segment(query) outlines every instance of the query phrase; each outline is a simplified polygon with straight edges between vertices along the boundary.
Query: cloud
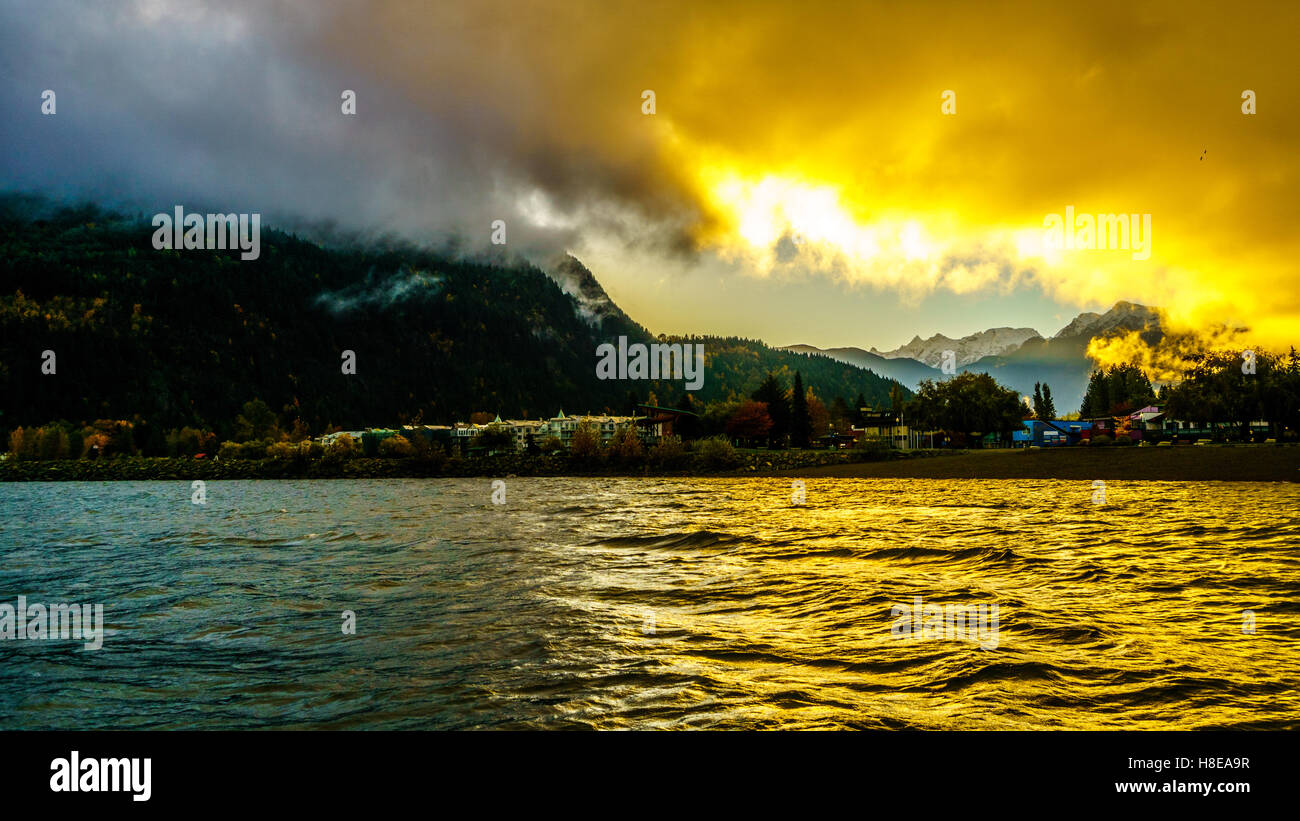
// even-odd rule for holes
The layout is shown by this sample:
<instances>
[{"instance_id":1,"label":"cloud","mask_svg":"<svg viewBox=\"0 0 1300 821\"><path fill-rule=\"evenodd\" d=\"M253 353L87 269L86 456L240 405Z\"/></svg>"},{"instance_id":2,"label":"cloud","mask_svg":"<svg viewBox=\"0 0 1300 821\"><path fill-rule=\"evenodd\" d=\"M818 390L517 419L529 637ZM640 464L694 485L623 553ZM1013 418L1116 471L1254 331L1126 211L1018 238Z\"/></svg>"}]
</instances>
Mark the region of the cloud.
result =
<instances>
[{"instance_id":1,"label":"cloud","mask_svg":"<svg viewBox=\"0 0 1300 821\"><path fill-rule=\"evenodd\" d=\"M373 308L384 309L413 298L428 298L441 292L443 278L423 271L404 269L376 284L369 277L364 284L332 292L324 292L316 297L315 302L335 314L344 314L363 308Z\"/></svg>"},{"instance_id":2,"label":"cloud","mask_svg":"<svg viewBox=\"0 0 1300 821\"><path fill-rule=\"evenodd\" d=\"M2 0L5 145L0 178L7 187L32 188L162 209L172 205L262 214L269 224L326 222L423 241L456 233L471 250L486 244L493 219L507 220L511 249L538 258L584 243L627 249L652 260L700 259L759 276L797 281L811 276L898 294L910 302L939 291L965 295L1038 288L1062 305L1098 305L1125 299L1165 306L1174 320L1196 328L1235 321L1273 345L1293 339L1300 306L1294 263L1300 252L1290 201L1298 181L1299 94L1291 53L1296 12L1277 4L1237 4L1227 10L1175 3L1090 3L1088 14L1027 1L980 9L964 3L520 3L513 0L419 4L404 2L92 2ZM1071 204L1081 212L1152 214L1152 256L1142 262L1114 252L1088 252L1054 258L1025 252L1022 238ZM58 90L59 114L42 118L37 106L43 88ZM1239 94L1248 87L1258 94L1258 115L1242 115ZM339 112L341 90L357 91L357 117ZM952 89L958 113L942 115L940 94ZM641 113L645 89L656 92L656 114Z\"/></svg>"}]
</instances>

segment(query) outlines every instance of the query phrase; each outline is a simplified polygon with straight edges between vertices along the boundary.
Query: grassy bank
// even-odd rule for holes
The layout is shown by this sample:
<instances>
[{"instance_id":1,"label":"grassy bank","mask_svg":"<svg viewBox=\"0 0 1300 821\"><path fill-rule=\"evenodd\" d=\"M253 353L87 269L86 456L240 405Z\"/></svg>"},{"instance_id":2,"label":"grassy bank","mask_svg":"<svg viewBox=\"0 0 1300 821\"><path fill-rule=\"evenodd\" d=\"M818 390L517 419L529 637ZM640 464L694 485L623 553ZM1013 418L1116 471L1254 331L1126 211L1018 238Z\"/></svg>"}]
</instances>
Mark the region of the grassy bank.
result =
<instances>
[{"instance_id":1,"label":"grassy bank","mask_svg":"<svg viewBox=\"0 0 1300 821\"><path fill-rule=\"evenodd\" d=\"M135 457L98 460L20 461L10 459L0 463L0 481L100 481L163 480L395 478L599 475L626 476L754 475L758 472L843 465L866 456L856 451L784 451L736 450L734 459L714 464L688 455L675 465L656 465L641 461L629 465L604 458L582 463L564 454L515 454L485 457L424 460L415 458L283 459L203 459Z\"/></svg>"},{"instance_id":2,"label":"grassy bank","mask_svg":"<svg viewBox=\"0 0 1300 821\"><path fill-rule=\"evenodd\" d=\"M1220 481L1300 481L1300 446L1239 445L1225 446L1046 448L1039 450L1004 450L964 451L937 458L860 463L779 471L767 475L810 477L1030 479Z\"/></svg>"},{"instance_id":3,"label":"grassy bank","mask_svg":"<svg viewBox=\"0 0 1300 821\"><path fill-rule=\"evenodd\" d=\"M935 451L893 452L873 457L854 451L737 451L735 464L709 464L694 460L671 467L646 464L578 463L564 455L516 455L441 460L358 458L336 461L324 459L198 460L179 458L125 458L104 460L0 461L0 481L74 481L409 478L535 476L756 476L877 478L1100 479L1215 481L1300 481L1300 446L1238 446L1161 448L1068 448L1033 450Z\"/></svg>"}]
</instances>

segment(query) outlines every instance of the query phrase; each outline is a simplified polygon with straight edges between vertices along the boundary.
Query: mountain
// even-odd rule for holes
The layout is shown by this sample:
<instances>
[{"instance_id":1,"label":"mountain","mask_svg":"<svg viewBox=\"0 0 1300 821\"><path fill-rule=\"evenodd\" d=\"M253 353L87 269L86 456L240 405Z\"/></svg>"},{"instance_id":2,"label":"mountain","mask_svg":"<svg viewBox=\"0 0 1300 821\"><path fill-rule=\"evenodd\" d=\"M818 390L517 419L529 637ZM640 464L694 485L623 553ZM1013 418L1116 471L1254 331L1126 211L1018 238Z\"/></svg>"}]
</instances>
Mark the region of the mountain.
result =
<instances>
[{"instance_id":1,"label":"mountain","mask_svg":"<svg viewBox=\"0 0 1300 821\"><path fill-rule=\"evenodd\" d=\"M1026 395L1032 395L1034 382L1044 382L1051 387L1058 412L1065 413L1077 410L1085 393L1089 377L1095 365L1086 355L1089 343L1095 338L1112 336L1136 330L1147 344L1155 345L1164 337L1160 311L1143 305L1120 301L1104 314L1082 313L1049 339L1031 339L1010 353L986 357L959 368L963 371L988 373L1001 383Z\"/></svg>"},{"instance_id":2,"label":"mountain","mask_svg":"<svg viewBox=\"0 0 1300 821\"><path fill-rule=\"evenodd\" d=\"M547 265L543 269L575 303L578 313L593 326L603 327L606 320L613 320L617 323L635 324L610 298L591 271L572 255L563 254ZM649 332L637 325L638 329L645 335Z\"/></svg>"},{"instance_id":3,"label":"mountain","mask_svg":"<svg viewBox=\"0 0 1300 821\"><path fill-rule=\"evenodd\" d=\"M260 258L241 262L237 251L154 250L146 217L130 218L92 206L68 208L11 195L0 199L0 436L16 425L140 418L150 437L181 425L204 426L228 436L243 402L260 397L289 425L297 419L315 433L331 424L351 428L412 421L450 423L478 410L531 419L563 409L570 412L621 412L653 391L661 404L678 403L684 396L684 380L598 380L596 349L603 342L691 342L705 345L704 382L692 398L705 402L748 396L772 370L789 384L796 369L825 402L862 393L874 402L887 402L892 381L835 360L772 349L759 341L704 335L687 339L654 337L616 305L589 270L571 256L558 259L545 270L520 260L468 258L389 241L325 246L262 226ZM55 374L42 374L43 351L55 351ZM344 351L355 353L356 374L342 373Z\"/></svg>"},{"instance_id":4,"label":"mountain","mask_svg":"<svg viewBox=\"0 0 1300 821\"><path fill-rule=\"evenodd\" d=\"M912 341L891 351L882 352L873 347L869 352L888 359L908 358L935 368L941 367L942 355L947 351L954 351L956 366L969 364L983 358L1011 352L1030 339L1040 339L1041 335L1034 329L1001 327L978 332L958 339L952 339L942 334L937 334L923 341L918 335Z\"/></svg>"},{"instance_id":5,"label":"mountain","mask_svg":"<svg viewBox=\"0 0 1300 821\"><path fill-rule=\"evenodd\" d=\"M942 379L942 374L937 368L933 368L910 358L887 358L879 354L852 347L821 349L808 345L798 344L781 348L780 350L821 356L868 370L885 378L895 380L913 392L922 379Z\"/></svg>"},{"instance_id":6,"label":"mountain","mask_svg":"<svg viewBox=\"0 0 1300 821\"><path fill-rule=\"evenodd\" d=\"M807 345L791 345L782 350L820 355L870 370L915 390L922 379L944 379L940 366L943 350L955 351L958 372L986 372L1003 384L1027 396L1032 394L1035 381L1050 385L1058 412L1069 413L1079 408L1094 364L1085 354L1092 339L1137 330L1148 344L1157 344L1163 336L1160 311L1146 306L1122 301L1103 314L1088 312L1080 314L1048 340L1031 328L995 328L954 340L939 333L923 341L918 335L911 342L892 351L864 350L854 347L822 349Z\"/></svg>"},{"instance_id":7,"label":"mountain","mask_svg":"<svg viewBox=\"0 0 1300 821\"><path fill-rule=\"evenodd\" d=\"M1117 332L1132 330L1144 332L1161 329L1161 316L1158 310L1141 305L1124 301L1119 301L1103 315L1090 312L1081 313L1055 335L1052 339L1079 338L1091 339L1100 336L1109 336Z\"/></svg>"}]
</instances>

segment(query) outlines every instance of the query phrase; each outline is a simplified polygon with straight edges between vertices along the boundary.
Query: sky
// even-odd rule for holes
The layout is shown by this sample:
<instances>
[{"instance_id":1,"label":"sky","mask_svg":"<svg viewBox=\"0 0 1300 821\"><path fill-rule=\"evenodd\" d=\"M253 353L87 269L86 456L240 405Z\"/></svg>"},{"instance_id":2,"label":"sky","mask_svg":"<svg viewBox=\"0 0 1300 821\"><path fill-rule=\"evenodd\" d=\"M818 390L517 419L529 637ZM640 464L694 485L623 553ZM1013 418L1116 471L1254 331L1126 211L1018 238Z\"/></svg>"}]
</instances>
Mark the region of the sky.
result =
<instances>
[{"instance_id":1,"label":"sky","mask_svg":"<svg viewBox=\"0 0 1300 821\"><path fill-rule=\"evenodd\" d=\"M334 2L0 0L0 188L99 201L151 213L174 205L263 214L264 224L339 228L439 244L454 235L467 250L487 246L493 220L505 220L509 249L541 263L564 251L582 259L623 309L654 332L734 334L784 344L890 348L938 332L957 337L992 327L1032 327L1050 336L1083 310L1103 311L1120 299L1165 308L1171 327L1213 340L1220 324L1248 328L1252 342L1274 348L1300 341L1300 234L1294 227L1300 118L1295 39L1300 12L1287 4L823 2ZM1076 214L1133 214L1147 250L1055 247L1048 227L1069 208ZM45 89L57 92L56 114L40 113ZM344 89L356 92L356 115L340 111Z\"/></svg>"}]
</instances>

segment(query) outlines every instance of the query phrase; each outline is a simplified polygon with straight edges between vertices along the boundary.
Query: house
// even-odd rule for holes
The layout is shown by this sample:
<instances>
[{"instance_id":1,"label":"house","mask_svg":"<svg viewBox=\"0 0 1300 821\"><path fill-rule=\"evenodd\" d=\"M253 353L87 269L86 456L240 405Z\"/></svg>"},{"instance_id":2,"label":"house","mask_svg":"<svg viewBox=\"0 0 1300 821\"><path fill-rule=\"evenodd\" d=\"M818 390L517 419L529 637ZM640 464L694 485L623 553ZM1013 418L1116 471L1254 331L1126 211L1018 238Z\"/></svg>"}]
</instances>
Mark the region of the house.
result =
<instances>
[{"instance_id":1,"label":"house","mask_svg":"<svg viewBox=\"0 0 1300 821\"><path fill-rule=\"evenodd\" d=\"M865 408L859 410L860 424L851 429L860 437L877 438L886 442L892 443L902 427L901 414L893 411Z\"/></svg>"},{"instance_id":2,"label":"house","mask_svg":"<svg viewBox=\"0 0 1300 821\"><path fill-rule=\"evenodd\" d=\"M902 413L890 410L879 410L872 408L860 408L859 415L862 425L850 427L850 432L856 440L864 437L877 438L900 450L905 450L942 445L947 438L939 431L929 431L910 427L903 418Z\"/></svg>"},{"instance_id":3,"label":"house","mask_svg":"<svg viewBox=\"0 0 1300 821\"><path fill-rule=\"evenodd\" d=\"M635 427L640 417L629 416L587 415L581 417L565 415L562 408L556 416L540 423L534 434L541 442L553 436L558 439L566 450L571 446L574 433L583 423L594 426L599 435L601 445L608 445L618 431L628 427Z\"/></svg>"},{"instance_id":4,"label":"house","mask_svg":"<svg viewBox=\"0 0 1300 821\"><path fill-rule=\"evenodd\" d=\"M819 447L825 447L831 449L842 449L852 447L856 442L855 437L848 433L837 433L833 432L819 437L814 441L814 446Z\"/></svg>"},{"instance_id":5,"label":"house","mask_svg":"<svg viewBox=\"0 0 1300 821\"><path fill-rule=\"evenodd\" d=\"M452 426L444 425L403 425L402 430L402 435L414 444L418 444L421 440L432 449L439 450L445 452L449 451L452 439Z\"/></svg>"},{"instance_id":6,"label":"house","mask_svg":"<svg viewBox=\"0 0 1300 821\"><path fill-rule=\"evenodd\" d=\"M491 423L453 423L450 439L453 451L464 455L481 454L486 450L479 442L480 435L489 430L506 432L515 438L512 449L521 449L526 446L528 430L522 431L525 440L520 444L520 431L516 430L512 422L503 421L498 414ZM497 451L493 450L486 455L491 455Z\"/></svg>"},{"instance_id":7,"label":"house","mask_svg":"<svg viewBox=\"0 0 1300 821\"><path fill-rule=\"evenodd\" d=\"M497 422L492 424L504 424L509 426L514 434L516 451L522 452L541 444L540 432L544 423L540 420L507 420L503 423Z\"/></svg>"},{"instance_id":8,"label":"house","mask_svg":"<svg viewBox=\"0 0 1300 821\"><path fill-rule=\"evenodd\" d=\"M1086 438L1091 427L1091 422L1080 420L1046 420L1028 419L1023 421L1024 428L1013 432L1013 447L1048 447L1077 445Z\"/></svg>"},{"instance_id":9,"label":"house","mask_svg":"<svg viewBox=\"0 0 1300 821\"><path fill-rule=\"evenodd\" d=\"M1161 439L1164 431L1165 414L1162 406L1151 405L1140 409L1129 416L1130 429L1138 432L1141 439Z\"/></svg>"},{"instance_id":10,"label":"house","mask_svg":"<svg viewBox=\"0 0 1300 821\"><path fill-rule=\"evenodd\" d=\"M697 422L700 416L694 412L678 409L642 404L637 407L645 412L646 416L638 418L637 423L641 429L642 439L648 443L656 442L664 436L681 435L681 429L689 420Z\"/></svg>"},{"instance_id":11,"label":"house","mask_svg":"<svg viewBox=\"0 0 1300 821\"><path fill-rule=\"evenodd\" d=\"M360 443L363 455L367 457L377 457L379 444L382 440L399 435L401 431L394 429L376 429L372 428L367 430L360 435Z\"/></svg>"},{"instance_id":12,"label":"house","mask_svg":"<svg viewBox=\"0 0 1300 821\"><path fill-rule=\"evenodd\" d=\"M1047 420L1029 419L1023 421L1023 429L1012 432L1012 442L1014 447L1053 447L1074 444L1077 440L1077 435L1082 432L1078 427L1079 423L1071 423L1063 420ZM1076 428L1076 438L1072 441L1068 425L1074 424Z\"/></svg>"},{"instance_id":13,"label":"house","mask_svg":"<svg viewBox=\"0 0 1300 821\"><path fill-rule=\"evenodd\" d=\"M594 425L599 432L601 445L608 445L613 439L616 433L626 428L631 427L635 429L638 417L630 416L616 416L602 415L600 416L585 416L580 420L580 424L584 422Z\"/></svg>"},{"instance_id":14,"label":"house","mask_svg":"<svg viewBox=\"0 0 1300 821\"><path fill-rule=\"evenodd\" d=\"M352 438L355 442L359 443L365 432L358 430L352 431L338 431L331 433L324 434L315 440L327 447L344 436Z\"/></svg>"},{"instance_id":15,"label":"house","mask_svg":"<svg viewBox=\"0 0 1300 821\"><path fill-rule=\"evenodd\" d=\"M571 443L573 433L576 429L579 422L578 417L566 415L561 408L556 416L542 421L536 433L542 442L550 438L559 439L566 451Z\"/></svg>"},{"instance_id":16,"label":"house","mask_svg":"<svg viewBox=\"0 0 1300 821\"><path fill-rule=\"evenodd\" d=\"M1235 439L1240 436L1241 427L1240 423L1220 422L1205 422L1170 419L1167 414L1161 420L1162 432L1165 436L1175 441L1180 440L1216 439L1222 436ZM1260 441L1268 436L1270 429L1270 424L1262 419L1248 423L1253 440Z\"/></svg>"},{"instance_id":17,"label":"house","mask_svg":"<svg viewBox=\"0 0 1300 821\"><path fill-rule=\"evenodd\" d=\"M1114 417L1104 416L1080 420L1089 424L1089 428L1082 433L1081 444L1088 444L1094 437L1105 436L1114 439L1118 425Z\"/></svg>"}]
</instances>

